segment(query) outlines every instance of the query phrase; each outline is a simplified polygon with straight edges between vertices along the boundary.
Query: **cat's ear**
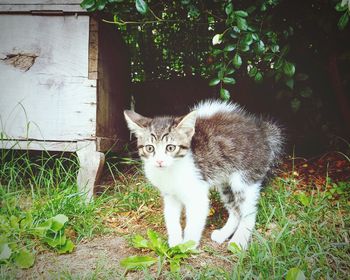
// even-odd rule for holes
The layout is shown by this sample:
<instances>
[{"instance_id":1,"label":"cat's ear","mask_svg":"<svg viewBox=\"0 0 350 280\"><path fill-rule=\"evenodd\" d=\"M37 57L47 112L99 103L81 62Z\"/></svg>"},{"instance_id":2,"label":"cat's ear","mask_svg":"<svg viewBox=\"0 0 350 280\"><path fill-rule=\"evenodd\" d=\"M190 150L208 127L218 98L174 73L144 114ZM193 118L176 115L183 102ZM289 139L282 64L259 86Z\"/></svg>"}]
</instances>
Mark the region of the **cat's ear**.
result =
<instances>
[{"instance_id":1,"label":"cat's ear","mask_svg":"<svg viewBox=\"0 0 350 280\"><path fill-rule=\"evenodd\" d=\"M181 130L190 138L192 137L195 131L195 125L197 117L197 112L195 111L193 111L181 118L176 128Z\"/></svg>"},{"instance_id":2,"label":"cat's ear","mask_svg":"<svg viewBox=\"0 0 350 280\"><path fill-rule=\"evenodd\" d=\"M145 128L149 125L152 120L152 119L145 117L133 111L129 110L124 110L124 113L125 119L129 128L132 133L136 133L135 134L137 137L143 134Z\"/></svg>"}]
</instances>

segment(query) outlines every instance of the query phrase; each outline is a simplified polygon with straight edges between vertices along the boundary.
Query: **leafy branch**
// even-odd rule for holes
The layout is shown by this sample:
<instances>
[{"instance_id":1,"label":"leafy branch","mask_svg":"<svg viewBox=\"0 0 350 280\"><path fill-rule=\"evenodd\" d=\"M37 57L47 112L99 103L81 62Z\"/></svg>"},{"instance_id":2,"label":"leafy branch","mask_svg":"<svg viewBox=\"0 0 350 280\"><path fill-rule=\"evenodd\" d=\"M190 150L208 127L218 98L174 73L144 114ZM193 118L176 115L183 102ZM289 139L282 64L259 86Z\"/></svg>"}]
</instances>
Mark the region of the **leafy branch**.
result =
<instances>
[{"instance_id":1,"label":"leafy branch","mask_svg":"<svg viewBox=\"0 0 350 280\"><path fill-rule=\"evenodd\" d=\"M213 77L209 84L213 86L220 85L220 97L225 100L231 99L227 85L235 85L238 72L245 73L256 82L261 82L265 75L275 76L276 81L282 80L289 88L294 88L294 81L295 65L286 59L288 52L288 46L281 48L279 44L280 39L278 34L263 24L267 16L267 11L277 5L279 1L267 1L257 2L250 6L245 7L242 2L240 8L235 8L231 1L220 1L209 4L199 0L183 0L178 3L164 1L152 2L153 9L150 8L151 1L139 0L83 0L81 6L89 11L107 11L113 14L113 20L105 21L116 24L123 29L127 25L135 25L142 26L146 24L150 25L155 38L152 40L164 48L171 49L168 36L163 33L164 29L179 30L178 25L188 25L204 24L208 25L207 43L204 54L209 56L210 62L201 67ZM213 36L212 31L216 32L224 27L223 31ZM140 45L134 37L136 48ZM169 51L163 51L166 57ZM165 23L167 27L159 27ZM209 46L211 40L213 47ZM128 18L128 20L121 19Z\"/></svg>"},{"instance_id":2,"label":"leafy branch","mask_svg":"<svg viewBox=\"0 0 350 280\"><path fill-rule=\"evenodd\" d=\"M274 75L276 81L283 79L286 85L293 88L294 84L295 65L285 59L289 49L287 45L281 49L278 43L278 34L271 30L263 29L262 20L254 21L255 16L257 7L235 10L232 2L228 2L225 6L226 20L226 29L221 33L214 36L212 40L213 47L212 54L215 60L214 68L217 72L217 76L211 80L209 84L213 86L220 84L220 97L225 100L230 99L230 92L224 87L227 85L232 85L236 83L234 75L240 68L245 69L247 75L252 78L257 82L262 82L265 73L270 76Z\"/></svg>"},{"instance_id":3,"label":"leafy branch","mask_svg":"<svg viewBox=\"0 0 350 280\"><path fill-rule=\"evenodd\" d=\"M338 27L340 30L344 30L348 24L349 23L350 13L350 0L342 0L336 4L335 9L337 12L341 12L342 14L338 21Z\"/></svg>"}]
</instances>

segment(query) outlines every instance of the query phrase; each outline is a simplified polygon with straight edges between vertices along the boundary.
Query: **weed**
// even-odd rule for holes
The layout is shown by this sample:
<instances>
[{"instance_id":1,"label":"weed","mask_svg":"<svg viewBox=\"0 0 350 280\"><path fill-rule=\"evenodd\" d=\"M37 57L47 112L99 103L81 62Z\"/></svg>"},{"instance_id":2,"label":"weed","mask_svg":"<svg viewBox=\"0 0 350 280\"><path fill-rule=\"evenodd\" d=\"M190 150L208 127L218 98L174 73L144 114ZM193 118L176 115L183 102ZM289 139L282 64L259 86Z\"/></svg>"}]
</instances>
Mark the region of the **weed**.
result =
<instances>
[{"instance_id":1,"label":"weed","mask_svg":"<svg viewBox=\"0 0 350 280\"><path fill-rule=\"evenodd\" d=\"M325 197L330 200L335 199L346 198L350 198L350 182L342 182L332 183L330 179L328 180L327 181L327 186L330 186L326 189L325 193Z\"/></svg>"},{"instance_id":2,"label":"weed","mask_svg":"<svg viewBox=\"0 0 350 280\"><path fill-rule=\"evenodd\" d=\"M141 249L145 249L149 251L154 252L156 256L152 256L148 255L144 256L133 256L123 259L120 263L127 271L130 270L143 269L158 263L158 275L160 275L162 269L165 264L169 264L171 272L178 272L180 269L180 265L184 259L189 258L193 254L197 254L200 252L195 249L195 241L189 241L185 243L170 248L167 243L165 239L161 238L159 234L152 230L147 231L148 240L140 235L135 235L132 239L132 245L136 248Z\"/></svg>"},{"instance_id":3,"label":"weed","mask_svg":"<svg viewBox=\"0 0 350 280\"><path fill-rule=\"evenodd\" d=\"M0 263L14 263L20 268L28 268L33 266L35 260L34 245L36 244L35 239L39 239L51 248L54 248L59 254L70 252L72 252L74 245L72 241L65 235L65 225L68 220L67 216L60 214L45 221L36 226L30 213L21 213L20 217L12 215L9 217L5 215L0 215Z\"/></svg>"}]
</instances>

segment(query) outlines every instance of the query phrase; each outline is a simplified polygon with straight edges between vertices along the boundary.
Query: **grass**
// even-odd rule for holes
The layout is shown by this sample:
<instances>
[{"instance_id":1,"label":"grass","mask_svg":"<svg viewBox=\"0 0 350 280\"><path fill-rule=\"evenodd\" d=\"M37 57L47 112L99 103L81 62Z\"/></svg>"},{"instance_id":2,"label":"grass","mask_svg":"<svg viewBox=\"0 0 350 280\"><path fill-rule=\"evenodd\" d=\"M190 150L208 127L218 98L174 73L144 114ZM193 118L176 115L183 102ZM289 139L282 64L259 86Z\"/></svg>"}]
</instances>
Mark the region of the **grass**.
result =
<instances>
[{"instance_id":1,"label":"grass","mask_svg":"<svg viewBox=\"0 0 350 280\"><path fill-rule=\"evenodd\" d=\"M300 192L296 181L277 178L265 188L260 201L256 229L253 235L253 240L248 250L244 252L229 252L224 248L216 246L206 240L202 242L202 253L182 266L180 273L172 273L165 268L160 276L164 279L227 279L285 279L290 268L297 268L304 272L307 279L347 279L350 274L350 247L349 243L350 221L350 182L341 183L342 194L335 199L331 199L327 192L319 188L306 193ZM20 217L27 213L32 214L34 226L58 214L68 215L67 234L78 244L99 236L110 234L128 237L136 233L144 233L149 228L164 233L160 199L158 193L144 180L138 167L127 172L111 157L107 162L105 178L109 178L105 183L110 187L101 189L98 196L93 203L86 205L82 203L75 182L78 166L77 158L71 154L48 154L44 152L35 155L22 152L4 150L0 152L0 216L7 217L15 216ZM60 279L122 279L122 273L101 263L94 269L80 276L64 269L56 272ZM50 250L39 240L23 234L17 237L19 244L37 253ZM209 219L209 223L215 223L215 227L223 223L225 218L217 201L218 196L213 194L213 215ZM11 268L15 264L4 261L0 268L0 279L12 279ZM142 274L144 279L154 279L155 271L145 270ZM223 266L213 261L204 261L208 259L222 261L227 264Z\"/></svg>"}]
</instances>

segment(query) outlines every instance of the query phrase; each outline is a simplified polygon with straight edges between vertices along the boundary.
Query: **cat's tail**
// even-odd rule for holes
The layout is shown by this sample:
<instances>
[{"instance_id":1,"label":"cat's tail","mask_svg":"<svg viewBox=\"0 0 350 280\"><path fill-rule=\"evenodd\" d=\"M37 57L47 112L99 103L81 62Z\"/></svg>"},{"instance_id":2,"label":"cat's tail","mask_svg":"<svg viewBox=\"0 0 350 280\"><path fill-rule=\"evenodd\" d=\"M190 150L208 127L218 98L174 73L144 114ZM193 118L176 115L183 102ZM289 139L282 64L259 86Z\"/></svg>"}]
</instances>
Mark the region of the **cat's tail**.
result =
<instances>
[{"instance_id":1,"label":"cat's tail","mask_svg":"<svg viewBox=\"0 0 350 280\"><path fill-rule=\"evenodd\" d=\"M270 149L270 162L271 166L275 166L279 164L281 160L284 153L285 138L282 127L280 126L276 123L272 121L266 121L264 124L264 128L267 141L268 145Z\"/></svg>"}]
</instances>

